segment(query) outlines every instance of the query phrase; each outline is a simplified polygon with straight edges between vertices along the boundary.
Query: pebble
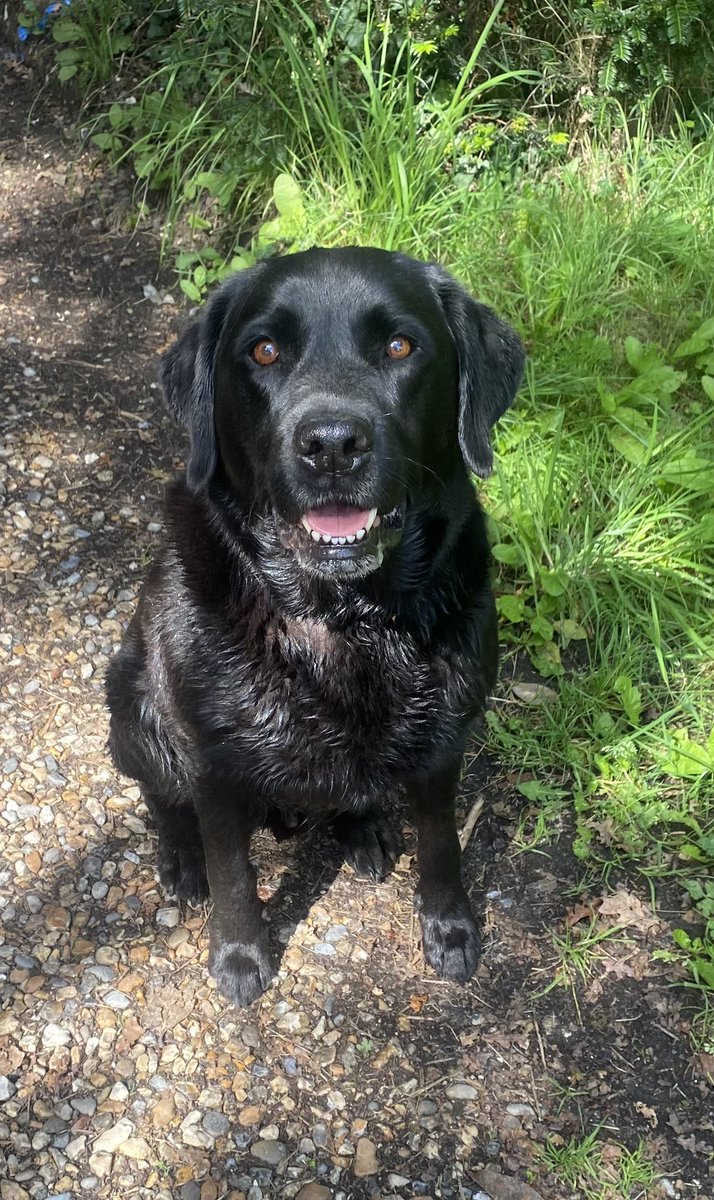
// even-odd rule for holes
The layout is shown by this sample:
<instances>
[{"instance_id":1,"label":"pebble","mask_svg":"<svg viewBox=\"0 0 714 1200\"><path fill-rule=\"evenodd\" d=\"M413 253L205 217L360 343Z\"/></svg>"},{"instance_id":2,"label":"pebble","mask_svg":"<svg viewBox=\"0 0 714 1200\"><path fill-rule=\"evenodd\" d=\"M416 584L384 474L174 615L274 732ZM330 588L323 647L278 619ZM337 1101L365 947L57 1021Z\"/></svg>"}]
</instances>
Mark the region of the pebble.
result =
<instances>
[{"instance_id":1,"label":"pebble","mask_svg":"<svg viewBox=\"0 0 714 1200\"><path fill-rule=\"evenodd\" d=\"M446 1095L449 1099L460 1100L473 1100L477 1099L479 1094L476 1088L471 1085L464 1083L457 1083L450 1086L446 1089Z\"/></svg>"},{"instance_id":2,"label":"pebble","mask_svg":"<svg viewBox=\"0 0 714 1200\"><path fill-rule=\"evenodd\" d=\"M0 1183L0 1197L4 1200L30 1200L28 1192L17 1183L10 1180L2 1180Z\"/></svg>"},{"instance_id":3,"label":"pebble","mask_svg":"<svg viewBox=\"0 0 714 1200\"><path fill-rule=\"evenodd\" d=\"M72 1038L71 1032L67 1029L53 1023L49 1023L44 1029L42 1035L42 1044L47 1048L52 1048L65 1047L71 1042Z\"/></svg>"},{"instance_id":4,"label":"pebble","mask_svg":"<svg viewBox=\"0 0 714 1200\"><path fill-rule=\"evenodd\" d=\"M114 1010L124 1010L130 1007L132 1002L130 997L118 990L112 988L104 997L104 1003Z\"/></svg>"},{"instance_id":5,"label":"pebble","mask_svg":"<svg viewBox=\"0 0 714 1200\"><path fill-rule=\"evenodd\" d=\"M297 1194L296 1200L330 1200L331 1194L330 1188L324 1185L314 1182L310 1182L303 1186Z\"/></svg>"},{"instance_id":6,"label":"pebble","mask_svg":"<svg viewBox=\"0 0 714 1200\"><path fill-rule=\"evenodd\" d=\"M532 1105L525 1103L510 1103L506 1105L506 1112L510 1115L517 1117L524 1117L532 1119L536 1119L536 1113Z\"/></svg>"},{"instance_id":7,"label":"pebble","mask_svg":"<svg viewBox=\"0 0 714 1200\"><path fill-rule=\"evenodd\" d=\"M15 1085L7 1076L0 1076L0 1102L10 1099L15 1093L17 1089Z\"/></svg>"},{"instance_id":8,"label":"pebble","mask_svg":"<svg viewBox=\"0 0 714 1200\"><path fill-rule=\"evenodd\" d=\"M115 1153L124 1142L131 1138L134 1132L134 1124L127 1119L122 1119L101 1133L95 1141L93 1148L95 1153L102 1152L110 1154Z\"/></svg>"},{"instance_id":9,"label":"pebble","mask_svg":"<svg viewBox=\"0 0 714 1200\"><path fill-rule=\"evenodd\" d=\"M180 910L175 907L165 907L157 910L155 919L157 924L169 928L175 928L179 923L181 917Z\"/></svg>"},{"instance_id":10,"label":"pebble","mask_svg":"<svg viewBox=\"0 0 714 1200\"><path fill-rule=\"evenodd\" d=\"M250 1147L250 1154L255 1158L271 1166L276 1166L280 1163L287 1157L288 1151L287 1147L283 1142L271 1139L272 1140L261 1140Z\"/></svg>"},{"instance_id":11,"label":"pebble","mask_svg":"<svg viewBox=\"0 0 714 1200\"><path fill-rule=\"evenodd\" d=\"M370 1139L360 1138L357 1142L353 1166L354 1175L358 1178L364 1178L378 1173L380 1168L375 1144Z\"/></svg>"},{"instance_id":12,"label":"pebble","mask_svg":"<svg viewBox=\"0 0 714 1200\"><path fill-rule=\"evenodd\" d=\"M225 1115L219 1112L209 1111L204 1117L202 1122L203 1128L214 1138L224 1137L228 1132L230 1128L230 1121Z\"/></svg>"}]
</instances>

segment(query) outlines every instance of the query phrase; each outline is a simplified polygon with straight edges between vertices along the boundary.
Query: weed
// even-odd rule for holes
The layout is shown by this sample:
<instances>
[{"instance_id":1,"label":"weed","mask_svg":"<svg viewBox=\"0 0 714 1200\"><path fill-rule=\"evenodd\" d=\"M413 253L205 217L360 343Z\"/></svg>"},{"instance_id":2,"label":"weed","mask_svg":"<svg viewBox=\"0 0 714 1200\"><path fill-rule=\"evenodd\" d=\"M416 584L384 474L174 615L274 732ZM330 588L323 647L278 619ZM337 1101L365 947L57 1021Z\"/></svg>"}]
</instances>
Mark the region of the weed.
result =
<instances>
[{"instance_id":1,"label":"weed","mask_svg":"<svg viewBox=\"0 0 714 1200\"><path fill-rule=\"evenodd\" d=\"M547 1166L572 1193L578 1192L588 1200L621 1200L625 1197L637 1197L641 1200L650 1195L660 1176L648 1158L646 1147L640 1142L633 1152L621 1144L602 1141L599 1128L583 1138L574 1137L567 1143L561 1144L555 1139L550 1139L539 1151L539 1156Z\"/></svg>"}]
</instances>

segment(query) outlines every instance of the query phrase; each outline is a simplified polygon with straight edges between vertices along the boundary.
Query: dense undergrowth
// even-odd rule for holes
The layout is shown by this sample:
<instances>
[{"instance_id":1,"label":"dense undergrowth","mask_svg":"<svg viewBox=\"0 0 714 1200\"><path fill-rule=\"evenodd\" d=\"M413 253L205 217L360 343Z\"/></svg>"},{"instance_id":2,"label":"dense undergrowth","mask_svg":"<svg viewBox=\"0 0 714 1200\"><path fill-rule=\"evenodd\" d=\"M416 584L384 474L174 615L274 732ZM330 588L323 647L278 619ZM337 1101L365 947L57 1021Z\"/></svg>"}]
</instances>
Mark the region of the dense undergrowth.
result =
<instances>
[{"instance_id":1,"label":"dense undergrowth","mask_svg":"<svg viewBox=\"0 0 714 1200\"><path fill-rule=\"evenodd\" d=\"M187 295L197 302L214 281L264 255L319 244L374 244L441 261L522 330L530 362L519 402L497 430L497 472L482 489L493 532L497 592L508 663L529 661L543 683L524 704L505 686L488 716L488 741L502 763L521 771L523 845L547 840L571 822L586 879L620 864L682 883L701 919L698 931L676 933L676 948L703 997L714 985L713 673L714 529L714 233L714 129L697 103L714 58L705 4L633 4L649 40L647 54L633 59L637 20L621 44L620 5L569 5L567 19L614 23L589 65L589 96L566 69L568 38L517 53L518 33L501 4L476 24L463 21L460 5L346 4L302 7L291 0L264 6L187 2L162 8L143 0L76 0L52 19L57 70L88 93L93 142L136 177L137 219L158 210ZM696 1036L713 1051L714 1031L705 1006Z\"/></svg>"}]
</instances>

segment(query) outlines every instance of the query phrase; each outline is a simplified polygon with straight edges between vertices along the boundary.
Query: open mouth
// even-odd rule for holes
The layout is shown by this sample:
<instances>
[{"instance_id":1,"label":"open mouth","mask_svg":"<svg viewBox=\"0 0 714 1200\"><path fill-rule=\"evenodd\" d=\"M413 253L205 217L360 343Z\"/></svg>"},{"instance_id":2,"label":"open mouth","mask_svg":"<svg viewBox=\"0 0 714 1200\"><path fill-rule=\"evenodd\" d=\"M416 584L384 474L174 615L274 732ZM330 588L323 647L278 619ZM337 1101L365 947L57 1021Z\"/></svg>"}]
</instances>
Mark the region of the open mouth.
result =
<instances>
[{"instance_id":1,"label":"open mouth","mask_svg":"<svg viewBox=\"0 0 714 1200\"><path fill-rule=\"evenodd\" d=\"M381 521L376 508L366 510L346 505L327 505L319 508L308 510L301 519L301 523L314 541L325 545L342 546L362 541L369 533L372 528L378 527Z\"/></svg>"},{"instance_id":2,"label":"open mouth","mask_svg":"<svg viewBox=\"0 0 714 1200\"><path fill-rule=\"evenodd\" d=\"M398 542L402 533L407 503L403 501L389 511L381 513L377 507L369 509L347 504L327 504L308 509L295 524L280 523L279 529L282 542L296 554L301 565L308 570L357 577L370 573L381 565L386 550Z\"/></svg>"}]
</instances>

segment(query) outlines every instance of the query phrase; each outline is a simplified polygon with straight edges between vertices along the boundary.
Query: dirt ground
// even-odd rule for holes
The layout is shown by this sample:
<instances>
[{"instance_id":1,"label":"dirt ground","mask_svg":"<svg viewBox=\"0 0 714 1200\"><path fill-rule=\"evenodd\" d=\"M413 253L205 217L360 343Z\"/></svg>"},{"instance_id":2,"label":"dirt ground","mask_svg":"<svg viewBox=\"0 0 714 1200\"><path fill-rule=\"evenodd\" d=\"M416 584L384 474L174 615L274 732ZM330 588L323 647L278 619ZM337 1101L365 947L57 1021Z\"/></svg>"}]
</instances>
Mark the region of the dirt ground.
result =
<instances>
[{"instance_id":1,"label":"dirt ground","mask_svg":"<svg viewBox=\"0 0 714 1200\"><path fill-rule=\"evenodd\" d=\"M170 271L160 272L156 237L132 232L127 189L69 140L67 108L38 96L40 80L7 55L0 63L0 345L3 437L0 455L3 689L0 722L0 1196L4 1200L127 1196L205 1200L298 1196L303 1200L423 1196L480 1200L568 1200L576 1196L714 1197L712 1059L691 1051L691 998L655 956L681 919L679 894L661 898L654 914L642 884L612 877L610 896L588 891L565 834L532 852L519 852L513 842L520 801L512 780L475 745L461 793L462 820L480 797L485 805L465 853L464 874L484 926L484 957L475 979L465 988L438 981L423 966L413 912L413 836L403 817L407 850L387 882L374 886L349 874L326 837L277 845L268 834L255 846L273 939L285 950L276 983L248 1012L227 1008L207 976L207 910L179 910L155 877L155 839L136 789L117 776L107 758L102 676L135 604L140 578L160 535L162 486L181 461L181 439L164 414L154 381L157 355L185 320L183 298ZM602 1173L581 1193L551 1171L539 1152L597 1132L602 1146ZM552 935L577 937L593 921L596 932L619 927L584 964L584 975L564 972ZM624 1151L640 1144L662 1178L647 1191L612 1185Z\"/></svg>"}]
</instances>

